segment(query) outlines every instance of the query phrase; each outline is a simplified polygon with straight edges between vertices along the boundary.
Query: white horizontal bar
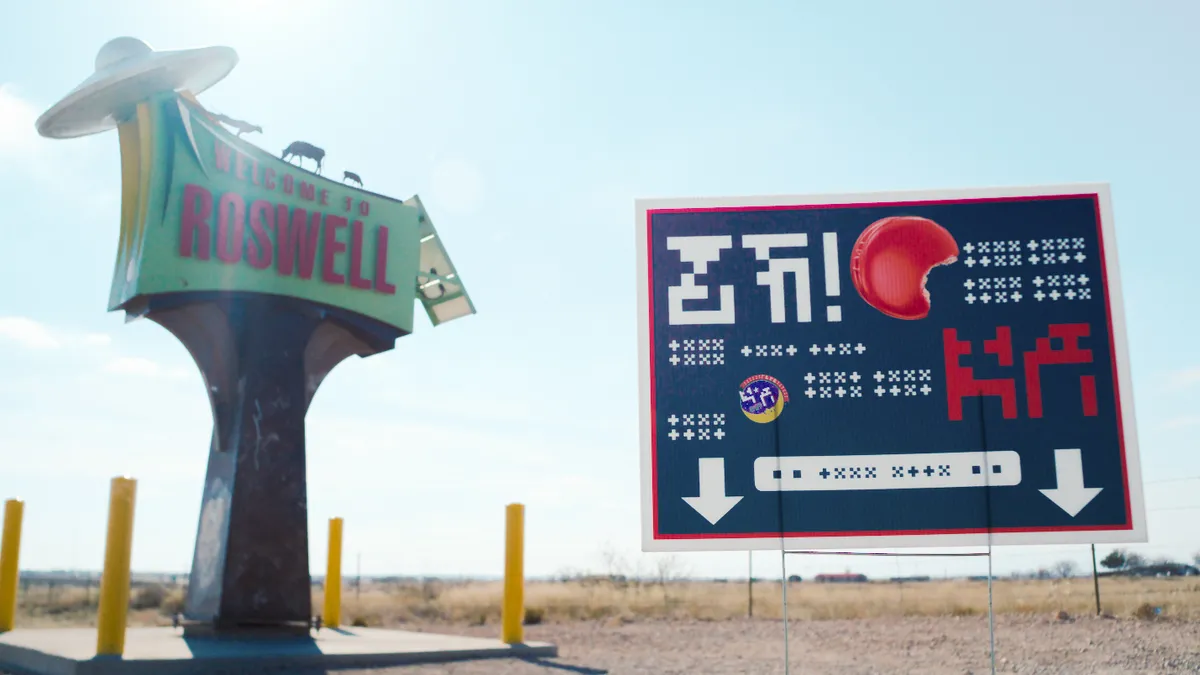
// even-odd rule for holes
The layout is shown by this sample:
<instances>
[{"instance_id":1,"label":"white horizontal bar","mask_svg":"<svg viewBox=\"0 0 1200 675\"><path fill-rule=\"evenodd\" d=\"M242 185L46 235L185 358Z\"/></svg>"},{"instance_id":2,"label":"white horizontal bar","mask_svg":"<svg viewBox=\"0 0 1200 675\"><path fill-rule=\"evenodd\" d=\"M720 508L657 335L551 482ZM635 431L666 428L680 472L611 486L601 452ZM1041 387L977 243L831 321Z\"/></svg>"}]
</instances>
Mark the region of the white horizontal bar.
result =
<instances>
[{"instance_id":1,"label":"white horizontal bar","mask_svg":"<svg viewBox=\"0 0 1200 675\"><path fill-rule=\"evenodd\" d=\"M828 491L851 490L932 489L994 486L1015 486L1021 482L1020 456L1013 451L939 453L785 457L766 456L757 458L754 463L755 486L760 491Z\"/></svg>"}]
</instances>

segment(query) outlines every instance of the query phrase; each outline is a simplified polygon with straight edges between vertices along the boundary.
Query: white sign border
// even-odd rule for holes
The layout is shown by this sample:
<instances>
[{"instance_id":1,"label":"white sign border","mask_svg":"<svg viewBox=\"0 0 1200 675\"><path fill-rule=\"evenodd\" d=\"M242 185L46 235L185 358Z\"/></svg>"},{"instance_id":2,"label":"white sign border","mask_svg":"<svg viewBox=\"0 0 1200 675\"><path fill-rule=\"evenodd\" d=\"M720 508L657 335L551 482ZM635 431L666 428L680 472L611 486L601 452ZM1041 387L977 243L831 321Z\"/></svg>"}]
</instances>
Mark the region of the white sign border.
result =
<instances>
[{"instance_id":1,"label":"white sign border","mask_svg":"<svg viewBox=\"0 0 1200 675\"><path fill-rule=\"evenodd\" d=\"M951 547L997 545L1043 545L1145 543L1148 539L1123 297L1109 183L1079 183L1035 186L829 194L646 199L635 199L636 273L638 328L640 479L643 552L657 552L891 548L906 547ZM651 438L649 338L648 211L665 209L860 204L1066 195L1093 194L1098 196L1114 354L1116 365L1132 528L1091 530L947 534L811 537L654 538Z\"/></svg>"}]
</instances>

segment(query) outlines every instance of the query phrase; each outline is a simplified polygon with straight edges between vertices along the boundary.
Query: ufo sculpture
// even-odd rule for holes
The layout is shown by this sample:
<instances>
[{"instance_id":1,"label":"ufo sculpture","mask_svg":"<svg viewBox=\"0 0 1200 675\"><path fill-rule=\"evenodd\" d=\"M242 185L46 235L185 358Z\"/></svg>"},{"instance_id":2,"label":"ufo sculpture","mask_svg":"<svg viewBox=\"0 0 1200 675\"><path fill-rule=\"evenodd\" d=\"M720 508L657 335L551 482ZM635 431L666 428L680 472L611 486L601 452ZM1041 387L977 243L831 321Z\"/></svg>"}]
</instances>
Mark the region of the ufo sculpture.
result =
<instances>
[{"instance_id":1,"label":"ufo sculpture","mask_svg":"<svg viewBox=\"0 0 1200 675\"><path fill-rule=\"evenodd\" d=\"M117 129L121 152L122 198L117 254L108 309L161 324L185 345L200 370L209 396L214 423L185 615L188 630L307 632L311 616L304 417L323 378L343 359L386 351L413 329L415 301L419 301L435 327L476 311L419 197L398 200L333 181L286 162L230 133L195 98L230 74L239 58L227 47L158 52L136 38L120 37L101 47L93 74L44 113L35 123L41 136L71 138Z\"/></svg>"},{"instance_id":2,"label":"ufo sculpture","mask_svg":"<svg viewBox=\"0 0 1200 675\"><path fill-rule=\"evenodd\" d=\"M157 93L186 91L197 96L226 77L238 63L236 52L227 46L173 51L155 51L143 41L130 37L119 37L108 42L99 50L95 62L95 72L43 114L36 122L38 133L49 138L72 138L98 133L116 128L119 120L137 103Z\"/></svg>"}]
</instances>

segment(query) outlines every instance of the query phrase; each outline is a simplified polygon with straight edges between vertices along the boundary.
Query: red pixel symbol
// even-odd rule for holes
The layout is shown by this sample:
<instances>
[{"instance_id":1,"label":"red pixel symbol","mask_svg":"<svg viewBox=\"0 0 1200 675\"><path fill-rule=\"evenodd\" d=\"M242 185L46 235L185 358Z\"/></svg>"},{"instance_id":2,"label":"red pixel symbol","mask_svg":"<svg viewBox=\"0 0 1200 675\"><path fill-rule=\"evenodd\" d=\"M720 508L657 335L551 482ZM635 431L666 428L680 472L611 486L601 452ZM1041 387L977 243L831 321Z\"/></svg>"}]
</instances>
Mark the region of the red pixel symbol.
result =
<instances>
[{"instance_id":1,"label":"red pixel symbol","mask_svg":"<svg viewBox=\"0 0 1200 675\"><path fill-rule=\"evenodd\" d=\"M1092 363L1093 359L1091 350L1078 348L1078 338L1089 336L1091 327L1087 324L1052 324L1049 329L1050 337L1036 339L1036 350L1024 353L1028 415L1033 418L1043 417L1040 366L1047 365ZM1097 402L1094 376L1086 375L1080 377L1082 403L1085 416L1097 416ZM1052 349L1051 338L1060 338L1063 342L1063 348L1059 350Z\"/></svg>"},{"instance_id":2,"label":"red pixel symbol","mask_svg":"<svg viewBox=\"0 0 1200 675\"><path fill-rule=\"evenodd\" d=\"M960 421L963 417L963 398L978 396L1000 396L1003 416L1008 420L1017 418L1016 387L1015 378L975 379L972 367L960 365L960 357L971 354L972 348L970 342L959 340L956 329L948 328L943 330L943 341L947 388L948 417L952 421ZM1084 323L1072 324L1050 324L1048 337L1037 337L1034 350L1023 353L1027 411L1030 418L1043 418L1043 403L1041 385L1041 367L1047 365L1081 364L1093 362L1092 350L1080 348L1078 339L1090 336L1090 326ZM995 356L1000 366L1014 366L1011 331L1007 325L996 328L996 338L984 340L984 353ZM1096 416L1098 412L1095 377L1083 374L1080 378L1082 408L1084 416ZM1052 339L1062 340L1062 347L1056 350L1052 345Z\"/></svg>"}]
</instances>

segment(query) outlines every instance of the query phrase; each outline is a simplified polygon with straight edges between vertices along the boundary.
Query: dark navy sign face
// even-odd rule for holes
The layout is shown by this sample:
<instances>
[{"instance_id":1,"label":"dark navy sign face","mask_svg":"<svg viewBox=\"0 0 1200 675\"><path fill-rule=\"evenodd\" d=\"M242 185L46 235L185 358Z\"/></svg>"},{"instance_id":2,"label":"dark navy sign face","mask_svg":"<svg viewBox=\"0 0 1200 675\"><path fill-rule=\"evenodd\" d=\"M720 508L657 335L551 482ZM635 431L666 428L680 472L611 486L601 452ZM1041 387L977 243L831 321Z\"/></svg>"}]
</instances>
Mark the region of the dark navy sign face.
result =
<instances>
[{"instance_id":1,"label":"dark navy sign face","mask_svg":"<svg viewBox=\"0 0 1200 675\"><path fill-rule=\"evenodd\" d=\"M718 550L789 546L822 547L1145 541L1145 527L1107 186L1075 186L1065 189L790 199L779 203L687 201L639 202L644 548L648 550Z\"/></svg>"}]
</instances>

